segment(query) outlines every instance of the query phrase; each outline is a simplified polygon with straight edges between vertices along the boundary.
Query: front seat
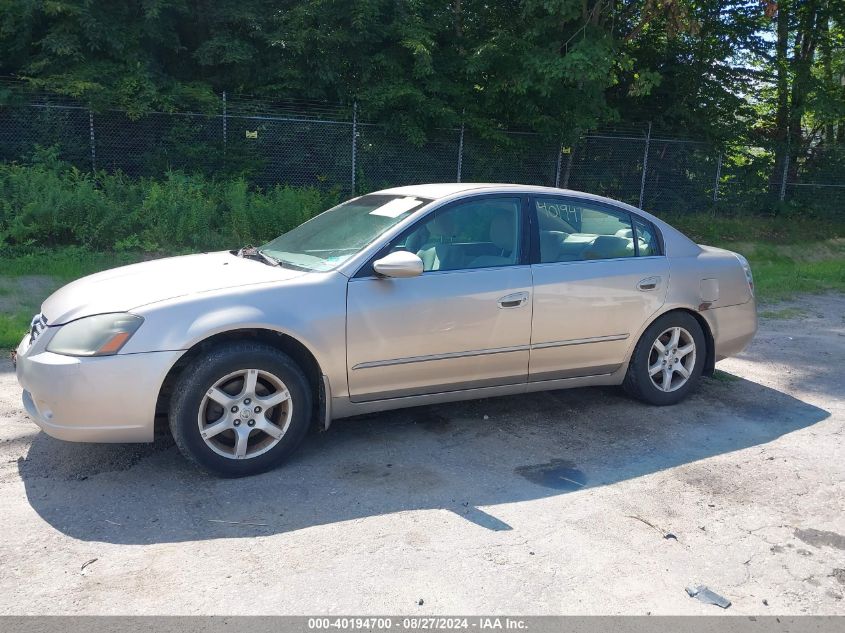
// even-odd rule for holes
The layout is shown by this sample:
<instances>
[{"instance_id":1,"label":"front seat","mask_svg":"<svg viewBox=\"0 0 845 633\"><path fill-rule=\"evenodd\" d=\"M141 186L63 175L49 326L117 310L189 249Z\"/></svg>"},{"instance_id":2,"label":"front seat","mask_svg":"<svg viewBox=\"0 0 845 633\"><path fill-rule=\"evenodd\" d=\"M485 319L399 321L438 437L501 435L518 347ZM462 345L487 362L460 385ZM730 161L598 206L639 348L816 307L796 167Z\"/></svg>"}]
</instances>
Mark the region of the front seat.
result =
<instances>
[{"instance_id":1,"label":"front seat","mask_svg":"<svg viewBox=\"0 0 845 633\"><path fill-rule=\"evenodd\" d=\"M540 247L541 263L557 262L562 260L562 246L566 239L571 234L560 231L552 231L540 230Z\"/></svg>"},{"instance_id":2,"label":"front seat","mask_svg":"<svg viewBox=\"0 0 845 633\"><path fill-rule=\"evenodd\" d=\"M510 214L498 214L492 220L490 226L490 240L499 251L499 255L481 255L471 261L469 267L473 268L494 267L514 264L516 259L515 239L516 235L514 215Z\"/></svg>"},{"instance_id":3,"label":"front seat","mask_svg":"<svg viewBox=\"0 0 845 633\"><path fill-rule=\"evenodd\" d=\"M423 262L423 271L449 270L453 259L453 249L450 242L454 236L454 223L451 215L447 213L435 217L431 222L426 225L429 235L428 241L418 249L417 254Z\"/></svg>"}]
</instances>

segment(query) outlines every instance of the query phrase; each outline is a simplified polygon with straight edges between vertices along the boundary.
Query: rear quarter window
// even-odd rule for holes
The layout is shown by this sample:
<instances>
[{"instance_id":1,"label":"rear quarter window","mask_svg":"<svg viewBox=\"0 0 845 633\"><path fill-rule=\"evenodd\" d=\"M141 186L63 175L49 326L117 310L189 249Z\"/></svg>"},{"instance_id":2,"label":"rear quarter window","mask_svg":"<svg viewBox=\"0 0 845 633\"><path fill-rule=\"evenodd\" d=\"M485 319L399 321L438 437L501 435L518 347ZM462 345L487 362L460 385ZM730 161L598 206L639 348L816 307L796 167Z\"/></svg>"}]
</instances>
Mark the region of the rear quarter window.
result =
<instances>
[{"instance_id":1,"label":"rear quarter window","mask_svg":"<svg viewBox=\"0 0 845 633\"><path fill-rule=\"evenodd\" d=\"M646 221L641 218L634 216L633 223L635 234L637 239L638 251L639 256L652 256L661 255L661 247L656 228L651 223Z\"/></svg>"}]
</instances>

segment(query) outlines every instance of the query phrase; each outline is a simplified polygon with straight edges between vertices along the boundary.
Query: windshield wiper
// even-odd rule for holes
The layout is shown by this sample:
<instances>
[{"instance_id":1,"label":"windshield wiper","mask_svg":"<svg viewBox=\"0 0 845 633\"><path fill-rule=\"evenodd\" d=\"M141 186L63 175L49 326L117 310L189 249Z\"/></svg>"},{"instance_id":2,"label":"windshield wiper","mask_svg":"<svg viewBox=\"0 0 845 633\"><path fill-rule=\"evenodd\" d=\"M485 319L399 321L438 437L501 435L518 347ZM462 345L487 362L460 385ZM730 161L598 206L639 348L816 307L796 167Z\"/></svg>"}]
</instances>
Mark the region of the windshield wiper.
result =
<instances>
[{"instance_id":1,"label":"windshield wiper","mask_svg":"<svg viewBox=\"0 0 845 633\"><path fill-rule=\"evenodd\" d=\"M252 246L246 246L235 252L236 256L248 259L259 261L271 266L279 266L280 262L257 248Z\"/></svg>"}]
</instances>

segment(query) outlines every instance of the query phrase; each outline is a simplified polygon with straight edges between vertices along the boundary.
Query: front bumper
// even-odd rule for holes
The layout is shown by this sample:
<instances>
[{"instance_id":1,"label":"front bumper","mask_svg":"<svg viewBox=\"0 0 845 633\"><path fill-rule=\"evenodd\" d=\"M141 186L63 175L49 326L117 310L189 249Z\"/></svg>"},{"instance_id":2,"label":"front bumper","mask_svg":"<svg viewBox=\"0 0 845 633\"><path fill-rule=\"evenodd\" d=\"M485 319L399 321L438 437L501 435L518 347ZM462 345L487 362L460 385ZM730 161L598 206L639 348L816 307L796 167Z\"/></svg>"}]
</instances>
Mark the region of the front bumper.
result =
<instances>
[{"instance_id":1,"label":"front bumper","mask_svg":"<svg viewBox=\"0 0 845 633\"><path fill-rule=\"evenodd\" d=\"M167 373L183 352L177 351L142 353L86 358L78 358L28 348L28 335L17 349L16 370L18 381L23 388L23 404L35 423L49 435L63 440L82 442L149 442L153 440L155 408L161 386Z\"/></svg>"}]
</instances>

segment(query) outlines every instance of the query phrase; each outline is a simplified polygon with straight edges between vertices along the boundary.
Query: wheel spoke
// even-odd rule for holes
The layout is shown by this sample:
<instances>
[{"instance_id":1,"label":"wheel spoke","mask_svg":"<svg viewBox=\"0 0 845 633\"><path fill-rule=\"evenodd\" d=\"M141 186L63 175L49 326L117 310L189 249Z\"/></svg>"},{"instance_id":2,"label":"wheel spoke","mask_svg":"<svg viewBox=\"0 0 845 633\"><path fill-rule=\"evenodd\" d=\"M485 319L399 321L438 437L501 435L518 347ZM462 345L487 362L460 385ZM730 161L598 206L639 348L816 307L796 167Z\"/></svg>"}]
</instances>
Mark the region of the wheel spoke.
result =
<instances>
[{"instance_id":1,"label":"wheel spoke","mask_svg":"<svg viewBox=\"0 0 845 633\"><path fill-rule=\"evenodd\" d=\"M662 363L659 359L658 362L650 367L648 371L648 372L650 376L654 376L662 371L663 367Z\"/></svg>"},{"instance_id":2,"label":"wheel spoke","mask_svg":"<svg viewBox=\"0 0 845 633\"><path fill-rule=\"evenodd\" d=\"M243 395L250 395L255 393L256 385L257 385L258 371L255 369L248 369L246 373L244 380Z\"/></svg>"},{"instance_id":3,"label":"wheel spoke","mask_svg":"<svg viewBox=\"0 0 845 633\"><path fill-rule=\"evenodd\" d=\"M679 347L676 356L679 360L694 351L695 347L694 343L690 343L685 346Z\"/></svg>"},{"instance_id":4,"label":"wheel spoke","mask_svg":"<svg viewBox=\"0 0 845 633\"><path fill-rule=\"evenodd\" d=\"M211 438L226 430L233 428L232 420L228 415L224 415L220 420L201 430L203 438Z\"/></svg>"},{"instance_id":5,"label":"wheel spoke","mask_svg":"<svg viewBox=\"0 0 845 633\"><path fill-rule=\"evenodd\" d=\"M660 355L664 355L666 349L662 342L658 339L657 339L653 345L653 349L657 351Z\"/></svg>"},{"instance_id":6,"label":"wheel spoke","mask_svg":"<svg viewBox=\"0 0 845 633\"><path fill-rule=\"evenodd\" d=\"M671 383L673 374L673 370L667 367L663 369L663 378L662 389L667 392L671 390Z\"/></svg>"},{"instance_id":7,"label":"wheel spoke","mask_svg":"<svg viewBox=\"0 0 845 633\"><path fill-rule=\"evenodd\" d=\"M678 345L680 337L680 331L681 331L679 327L674 327L671 331L671 337L667 347L670 349L676 349Z\"/></svg>"},{"instance_id":8,"label":"wheel spoke","mask_svg":"<svg viewBox=\"0 0 845 633\"><path fill-rule=\"evenodd\" d=\"M268 409L290 399L290 394L286 389L282 389L265 397L257 398L264 408Z\"/></svg>"},{"instance_id":9,"label":"wheel spoke","mask_svg":"<svg viewBox=\"0 0 845 633\"><path fill-rule=\"evenodd\" d=\"M262 431L266 433L275 439L281 438L284 432L281 428L276 425L265 419L263 420L258 420L255 428Z\"/></svg>"},{"instance_id":10,"label":"wheel spoke","mask_svg":"<svg viewBox=\"0 0 845 633\"><path fill-rule=\"evenodd\" d=\"M212 387L207 393L207 396L212 400L216 402L223 407L227 409L234 404L236 399L216 387Z\"/></svg>"},{"instance_id":11,"label":"wheel spoke","mask_svg":"<svg viewBox=\"0 0 845 633\"><path fill-rule=\"evenodd\" d=\"M675 371L685 378L689 378L690 374L690 373L682 364L678 363L674 368L674 372Z\"/></svg>"},{"instance_id":12,"label":"wheel spoke","mask_svg":"<svg viewBox=\"0 0 845 633\"><path fill-rule=\"evenodd\" d=\"M246 456L248 445L249 429L245 429L242 427L236 431L236 443L234 451L235 457L242 458Z\"/></svg>"}]
</instances>

